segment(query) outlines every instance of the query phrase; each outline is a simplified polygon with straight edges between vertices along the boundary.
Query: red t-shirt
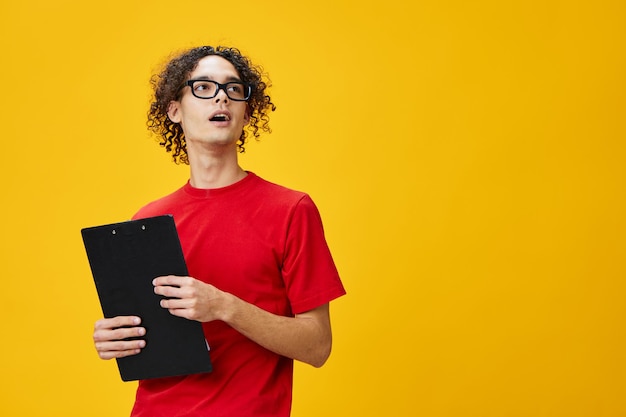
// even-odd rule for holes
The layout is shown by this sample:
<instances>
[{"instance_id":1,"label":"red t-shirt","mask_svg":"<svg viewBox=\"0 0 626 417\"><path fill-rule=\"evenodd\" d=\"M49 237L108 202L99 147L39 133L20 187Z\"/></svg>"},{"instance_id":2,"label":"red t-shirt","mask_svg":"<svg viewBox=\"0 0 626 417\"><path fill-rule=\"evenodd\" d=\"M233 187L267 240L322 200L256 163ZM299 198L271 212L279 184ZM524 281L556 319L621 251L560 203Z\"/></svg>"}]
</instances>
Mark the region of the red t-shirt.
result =
<instances>
[{"instance_id":1,"label":"red t-shirt","mask_svg":"<svg viewBox=\"0 0 626 417\"><path fill-rule=\"evenodd\" d=\"M272 313L287 316L305 312L329 302L345 293L325 239L319 212L309 196L268 182L250 172L243 180L223 188L206 190L194 188L188 183L177 191L142 208L133 218L142 218L166 214L174 216L190 276L202 280ZM222 321L203 323L205 335L210 346L213 373L139 381L132 417L210 416L215 417L286 417L290 415L293 371L293 360L273 353L247 338Z\"/></svg>"}]
</instances>

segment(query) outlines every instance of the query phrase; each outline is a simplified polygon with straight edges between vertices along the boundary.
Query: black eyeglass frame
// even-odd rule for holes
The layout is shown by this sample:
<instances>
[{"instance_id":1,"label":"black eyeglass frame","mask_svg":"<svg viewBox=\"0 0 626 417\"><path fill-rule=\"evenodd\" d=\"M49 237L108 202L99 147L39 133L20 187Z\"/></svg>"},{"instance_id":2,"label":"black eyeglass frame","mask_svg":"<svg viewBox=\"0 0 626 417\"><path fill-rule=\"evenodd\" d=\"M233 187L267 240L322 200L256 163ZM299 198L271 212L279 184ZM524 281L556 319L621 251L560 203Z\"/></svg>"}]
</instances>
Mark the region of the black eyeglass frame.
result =
<instances>
[{"instance_id":1,"label":"black eyeglass frame","mask_svg":"<svg viewBox=\"0 0 626 417\"><path fill-rule=\"evenodd\" d=\"M251 96L252 92L252 87L249 85L242 82L237 81L233 81L229 82L223 84L212 80L198 79L193 79L186 81L185 86L189 86L194 97L201 99L213 99L218 95L220 90L224 91L228 98L234 101L248 101ZM209 97L203 97L197 95L193 85L197 82L209 82L215 84L217 87L213 96ZM230 97L227 87L230 84L235 84L243 86L245 90L244 99L237 98Z\"/></svg>"}]
</instances>

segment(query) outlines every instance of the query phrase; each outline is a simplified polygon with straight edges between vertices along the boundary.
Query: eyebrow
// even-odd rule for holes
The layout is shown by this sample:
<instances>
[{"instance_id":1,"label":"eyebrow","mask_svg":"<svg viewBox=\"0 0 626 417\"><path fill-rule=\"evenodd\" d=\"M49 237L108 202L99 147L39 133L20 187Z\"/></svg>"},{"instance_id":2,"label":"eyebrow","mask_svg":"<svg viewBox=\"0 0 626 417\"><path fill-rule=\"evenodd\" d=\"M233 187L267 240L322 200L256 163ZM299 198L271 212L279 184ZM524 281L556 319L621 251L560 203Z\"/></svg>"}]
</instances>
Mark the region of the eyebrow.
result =
<instances>
[{"instance_id":1,"label":"eyebrow","mask_svg":"<svg viewBox=\"0 0 626 417\"><path fill-rule=\"evenodd\" d=\"M214 79L210 77L205 75L206 76L200 76L192 78L191 80L198 80L215 81ZM233 76L231 76L226 79L226 82L238 82L243 83L243 82L239 77Z\"/></svg>"}]
</instances>

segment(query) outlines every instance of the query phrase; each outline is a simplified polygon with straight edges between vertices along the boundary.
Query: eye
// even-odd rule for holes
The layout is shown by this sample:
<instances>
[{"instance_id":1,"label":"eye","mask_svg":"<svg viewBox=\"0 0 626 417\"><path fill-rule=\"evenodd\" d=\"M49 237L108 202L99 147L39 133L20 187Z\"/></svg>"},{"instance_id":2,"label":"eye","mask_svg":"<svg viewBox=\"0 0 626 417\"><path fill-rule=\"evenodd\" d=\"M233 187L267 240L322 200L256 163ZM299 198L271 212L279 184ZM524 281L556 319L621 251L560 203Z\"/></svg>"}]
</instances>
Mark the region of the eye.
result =
<instances>
[{"instance_id":1,"label":"eye","mask_svg":"<svg viewBox=\"0 0 626 417\"><path fill-rule=\"evenodd\" d=\"M242 93L243 89L243 86L240 84L230 84L228 85L228 89L230 92L237 93Z\"/></svg>"},{"instance_id":2,"label":"eye","mask_svg":"<svg viewBox=\"0 0 626 417\"><path fill-rule=\"evenodd\" d=\"M211 83L207 82L195 82L194 85L194 90L197 91L202 91L209 90L211 85Z\"/></svg>"}]
</instances>

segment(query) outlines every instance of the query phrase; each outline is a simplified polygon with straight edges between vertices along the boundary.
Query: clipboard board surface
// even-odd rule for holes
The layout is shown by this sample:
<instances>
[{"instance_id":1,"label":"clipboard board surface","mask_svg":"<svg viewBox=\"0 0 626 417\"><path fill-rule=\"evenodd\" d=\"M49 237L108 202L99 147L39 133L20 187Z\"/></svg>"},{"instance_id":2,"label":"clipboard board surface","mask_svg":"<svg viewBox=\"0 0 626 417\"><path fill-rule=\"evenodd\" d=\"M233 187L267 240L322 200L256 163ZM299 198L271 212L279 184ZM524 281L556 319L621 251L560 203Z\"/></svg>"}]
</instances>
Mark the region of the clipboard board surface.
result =
<instances>
[{"instance_id":1,"label":"clipboard board surface","mask_svg":"<svg viewBox=\"0 0 626 417\"><path fill-rule=\"evenodd\" d=\"M172 215L165 215L143 219L85 228L81 232L104 317L109 318L122 315L135 315L142 318L142 326L146 328L146 345L139 354L116 359L121 378L125 381L192 374L212 371L208 345L205 339L201 323L172 315L160 305L161 296L154 293L153 278L165 275L187 275L187 268Z\"/></svg>"}]
</instances>

